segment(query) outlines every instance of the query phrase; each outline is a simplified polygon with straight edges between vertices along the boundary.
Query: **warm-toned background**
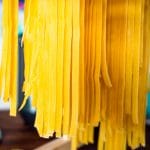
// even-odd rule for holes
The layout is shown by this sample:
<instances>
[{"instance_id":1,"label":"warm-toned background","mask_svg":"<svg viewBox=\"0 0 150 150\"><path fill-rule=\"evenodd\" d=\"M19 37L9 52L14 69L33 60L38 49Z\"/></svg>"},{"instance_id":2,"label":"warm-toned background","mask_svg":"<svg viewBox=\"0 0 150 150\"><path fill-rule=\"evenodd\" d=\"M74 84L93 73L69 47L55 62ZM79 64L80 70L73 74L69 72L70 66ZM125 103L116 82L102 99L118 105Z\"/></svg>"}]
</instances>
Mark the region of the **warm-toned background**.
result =
<instances>
[{"instance_id":1,"label":"warm-toned background","mask_svg":"<svg viewBox=\"0 0 150 150\"><path fill-rule=\"evenodd\" d=\"M22 150L31 150L50 141L55 139L47 139L39 138L39 137L35 129L32 128L25 124L23 120L20 116L19 113L17 117L10 117L8 111L1 111L0 114L0 127L2 131L3 135L3 139L1 142L0 146L0 150L15 150L13 149ZM141 148L138 150L150 150L150 127L147 127L146 131L147 137L147 147L145 148ZM96 142L95 143L95 144L82 147L80 150L96 150ZM98 131L98 129L96 129L96 135ZM95 140L96 141L96 137Z\"/></svg>"}]
</instances>

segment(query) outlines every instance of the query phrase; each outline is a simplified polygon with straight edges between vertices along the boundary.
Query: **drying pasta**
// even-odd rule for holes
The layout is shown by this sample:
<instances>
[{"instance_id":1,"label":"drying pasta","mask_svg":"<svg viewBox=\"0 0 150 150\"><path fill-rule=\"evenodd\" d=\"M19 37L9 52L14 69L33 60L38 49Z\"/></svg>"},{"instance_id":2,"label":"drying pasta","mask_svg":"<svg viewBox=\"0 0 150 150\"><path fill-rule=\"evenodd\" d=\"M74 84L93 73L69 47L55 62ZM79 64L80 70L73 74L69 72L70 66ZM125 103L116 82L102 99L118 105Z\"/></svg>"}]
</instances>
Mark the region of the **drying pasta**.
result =
<instances>
[{"instance_id":1,"label":"drying pasta","mask_svg":"<svg viewBox=\"0 0 150 150\"><path fill-rule=\"evenodd\" d=\"M0 90L1 96L4 100L5 101L10 101L10 115L14 116L16 115L17 105L17 93L18 67L18 0L13 0L15 1L9 0L11 1L5 0L3 0L2 5L3 12L2 27L2 36L3 38L1 63L0 72Z\"/></svg>"},{"instance_id":2,"label":"drying pasta","mask_svg":"<svg viewBox=\"0 0 150 150\"><path fill-rule=\"evenodd\" d=\"M24 81L22 89L24 93L24 98L19 110L24 107L29 96L32 100L32 105L36 110L35 127L36 127L40 137L47 138L55 133L57 137L66 137L72 141L71 148L73 150L77 149L78 145L83 144L94 143L94 128L99 126L98 150L126 150L127 146L133 149L146 145L145 140L146 108L146 95L150 87L150 5L150 0L53 0L25 0L24 10L24 31L22 39L22 45L24 48ZM2 98L5 102L10 101L10 115L15 116L17 109L17 90L18 68L18 39L17 35L18 17L18 0L3 0L3 38L2 57L0 67L0 93Z\"/></svg>"}]
</instances>

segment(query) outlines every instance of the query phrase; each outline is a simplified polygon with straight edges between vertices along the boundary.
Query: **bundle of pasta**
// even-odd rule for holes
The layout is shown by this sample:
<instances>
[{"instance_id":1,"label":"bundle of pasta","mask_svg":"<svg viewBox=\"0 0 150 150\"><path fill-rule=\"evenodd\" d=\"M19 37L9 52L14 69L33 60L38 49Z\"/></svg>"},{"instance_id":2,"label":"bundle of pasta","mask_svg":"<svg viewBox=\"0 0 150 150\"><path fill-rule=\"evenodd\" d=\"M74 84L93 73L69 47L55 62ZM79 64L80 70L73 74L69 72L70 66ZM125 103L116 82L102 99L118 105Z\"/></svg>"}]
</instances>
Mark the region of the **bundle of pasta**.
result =
<instances>
[{"instance_id":1,"label":"bundle of pasta","mask_svg":"<svg viewBox=\"0 0 150 150\"><path fill-rule=\"evenodd\" d=\"M18 0L4 0L2 1L2 5L3 13L2 11L3 16L2 21L2 35L3 39L2 48L2 52L0 68L0 95L2 99L6 102L6 101L10 101L10 115L14 116L16 115L17 101L17 84L18 76L17 78L18 72L18 28Z\"/></svg>"},{"instance_id":2,"label":"bundle of pasta","mask_svg":"<svg viewBox=\"0 0 150 150\"><path fill-rule=\"evenodd\" d=\"M77 143L80 142L84 143L93 142L93 130L95 126L98 126L100 118L100 79L99 81L101 66L101 59L102 61L102 75L106 84L111 86L110 80L108 74L106 60L106 8L107 4L105 1L91 0L86 1L84 0L76 1L72 0L58 1L53 0L47 1L43 1L41 0L37 1L25 0L25 29L23 37L25 61L25 80L23 88L25 95L24 101L20 109L23 107L29 95L32 97L32 103L36 110L37 111L35 124L41 137L48 137L56 131L56 136L68 135L68 137L72 138L72 148L76 150ZM34 9L30 7L34 5ZM48 6L50 10L46 10ZM102 7L103 9L103 16L102 13ZM102 27L104 31L102 33Z\"/></svg>"},{"instance_id":3,"label":"bundle of pasta","mask_svg":"<svg viewBox=\"0 0 150 150\"><path fill-rule=\"evenodd\" d=\"M141 145L145 147L145 119L146 99L148 76L148 70L150 58L150 4L150 0L53 0L25 0L25 28L23 36L25 68L24 75L25 79L23 89L25 96L20 109L23 108L29 96L32 98L32 104L36 109L36 116L35 125L40 136L47 138L55 132L57 137L67 136L72 139L72 149L76 149L79 143L87 144L93 142L94 128L100 124L100 128L98 150L125 150L127 144L134 149ZM11 114L15 116L16 105L17 99L15 99L17 86L17 20L17 0L13 1L3 0L4 15L3 50L0 78L1 92L4 96L4 100L11 99ZM11 9L15 7L15 12ZM12 18L11 23L9 18Z\"/></svg>"},{"instance_id":4,"label":"bundle of pasta","mask_svg":"<svg viewBox=\"0 0 150 150\"><path fill-rule=\"evenodd\" d=\"M106 86L102 86L101 92L106 89L106 92L103 96L101 101L105 101L106 105L107 111L105 111L105 118L101 122L101 130L99 138L99 149L109 149L107 150L118 149L125 150L127 143L133 150L141 145L145 147L145 123L146 105L147 83L149 60L150 55L149 40L149 9L149 1L138 0L130 0L132 1L124 0L119 1L117 0L107 0L107 30L108 34L107 39L107 48L108 68L110 73L110 77L112 82L112 88L107 88Z\"/></svg>"}]
</instances>

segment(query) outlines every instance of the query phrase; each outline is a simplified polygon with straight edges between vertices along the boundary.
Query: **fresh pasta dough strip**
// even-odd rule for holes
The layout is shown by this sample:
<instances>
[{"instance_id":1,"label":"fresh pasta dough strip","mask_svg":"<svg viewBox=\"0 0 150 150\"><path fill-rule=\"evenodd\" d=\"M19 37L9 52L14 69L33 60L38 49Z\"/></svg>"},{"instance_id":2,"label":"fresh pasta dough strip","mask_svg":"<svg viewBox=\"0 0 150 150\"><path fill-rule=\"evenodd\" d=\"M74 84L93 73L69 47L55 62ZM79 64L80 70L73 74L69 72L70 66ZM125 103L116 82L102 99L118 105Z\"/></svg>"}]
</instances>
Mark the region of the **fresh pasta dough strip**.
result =
<instances>
[{"instance_id":1,"label":"fresh pasta dough strip","mask_svg":"<svg viewBox=\"0 0 150 150\"><path fill-rule=\"evenodd\" d=\"M70 95L71 89L70 91L71 85L71 67L71 58L72 52L71 54L72 40L72 7L72 0L65 0L65 25L64 46L64 60L63 65L64 63L63 74L63 134L69 134L70 126L70 114L71 108L70 110L71 102L70 104L71 93Z\"/></svg>"},{"instance_id":2,"label":"fresh pasta dough strip","mask_svg":"<svg viewBox=\"0 0 150 150\"><path fill-rule=\"evenodd\" d=\"M112 12L111 5L111 1L109 0L107 0L107 22L106 26L107 25L106 40L107 44L106 48L107 52L107 62L110 75L111 73L111 69L110 71L111 64L110 66L112 59L111 44L110 40L111 42L111 29L112 17L111 10ZM112 112L111 107L113 106L109 105L112 103L112 95L111 97L112 92L112 90L109 96L108 94L108 98L107 100L109 104L108 107L108 114L107 114L109 118L111 115L111 110ZM100 118L100 122L101 120L103 118ZM102 104L102 99L101 102ZM110 76L111 78L111 75ZM102 92L101 93L102 95Z\"/></svg>"},{"instance_id":3,"label":"fresh pasta dough strip","mask_svg":"<svg viewBox=\"0 0 150 150\"><path fill-rule=\"evenodd\" d=\"M94 127L90 125L89 127L88 125L88 142L92 144L94 143Z\"/></svg>"},{"instance_id":4,"label":"fresh pasta dough strip","mask_svg":"<svg viewBox=\"0 0 150 150\"><path fill-rule=\"evenodd\" d=\"M135 1L135 9L136 11L135 16L134 20L135 18L135 22L134 29L135 27L134 34L134 43L133 58L134 56L133 61L133 73L132 90L132 119L135 124L139 123L138 122L138 96L139 80L139 76L140 60L140 39L141 33L140 35L141 21L141 1Z\"/></svg>"},{"instance_id":5,"label":"fresh pasta dough strip","mask_svg":"<svg viewBox=\"0 0 150 150\"><path fill-rule=\"evenodd\" d=\"M12 27L13 31L11 33L11 55L10 53L11 57L11 64L10 69L11 67L10 74L11 74L10 79L11 82L10 87L10 115L12 116L16 116L17 104L17 100L18 88L17 83L18 85L18 0L14 0L16 1L11 1L10 5L11 7L11 11L12 23Z\"/></svg>"},{"instance_id":6,"label":"fresh pasta dough strip","mask_svg":"<svg viewBox=\"0 0 150 150\"><path fill-rule=\"evenodd\" d=\"M3 39L2 48L1 65L0 72L0 92L2 93L0 93L2 97L4 97L5 87L5 75L6 77L7 78L6 74L8 54L10 51L10 43L8 42L11 42L10 35L10 22L9 20L10 16L10 12L9 14L10 8L9 8L10 6L9 1L5 0L4 2L3 0L2 7L3 15L2 22L2 26L3 30L2 35ZM4 101L7 101L7 98L5 98Z\"/></svg>"},{"instance_id":7,"label":"fresh pasta dough strip","mask_svg":"<svg viewBox=\"0 0 150 150\"><path fill-rule=\"evenodd\" d=\"M55 121L56 113L56 62L57 46L57 32L58 34L57 25L58 22L57 17L57 8L58 4L56 0L51 0L49 4L50 10L49 14L50 13L51 14L50 18L51 24L49 26L50 30L49 28L50 33L49 34L54 36L50 36L50 48L49 46L50 54L50 59L51 63L50 61L51 73L51 78L50 82L51 86L51 90L50 88L52 94L51 95L51 101L50 105L51 105L50 115L51 121L50 119L51 123L50 121L50 127L49 127L51 132L54 132L56 123Z\"/></svg>"},{"instance_id":8,"label":"fresh pasta dough strip","mask_svg":"<svg viewBox=\"0 0 150 150\"><path fill-rule=\"evenodd\" d=\"M120 40L117 35L119 35L121 29L119 19L118 17L120 17L120 12L117 13L117 9L116 8L118 4L119 6L119 1L115 0L111 0L113 1L108 1L108 4L111 5L111 30L111 35L110 45L111 43L110 50L110 54L108 55L113 55L110 57L112 57L109 65L110 69L110 73L112 84L113 85L112 88L110 88L107 94L110 100L109 101L110 108L109 112L110 122L112 122L112 126L115 127L116 125L117 117L117 113L118 97L118 93L119 75L119 52Z\"/></svg>"},{"instance_id":9,"label":"fresh pasta dough strip","mask_svg":"<svg viewBox=\"0 0 150 150\"><path fill-rule=\"evenodd\" d=\"M150 20L149 22L150 16L149 18L150 14L149 16L150 12L150 8L149 10L150 6L150 1L148 0L146 0L145 3L145 8L146 6L145 11L145 16L143 16L147 18L145 18L146 22L145 30L147 30L144 32L147 33L147 34L145 34L145 37L147 44L147 49L150 49L150 45L148 43L149 43L148 40L150 39L149 36L150 28L149 29L150 25ZM148 59L148 92L150 92L150 51L147 52L149 52L148 55L149 56Z\"/></svg>"},{"instance_id":10,"label":"fresh pasta dough strip","mask_svg":"<svg viewBox=\"0 0 150 150\"><path fill-rule=\"evenodd\" d=\"M95 117L95 121L94 121L95 123L99 121L100 117L100 105L101 101L100 96L101 92L100 91L100 72L101 68L100 70L101 64L101 49L102 33L102 1L97 0L95 1L96 9L95 7L96 11L96 20L95 18L96 22L96 26L95 29L96 27L95 40L95 52L96 50L95 59L95 69L94 74L95 90L95 111L94 115Z\"/></svg>"},{"instance_id":11,"label":"fresh pasta dough strip","mask_svg":"<svg viewBox=\"0 0 150 150\"><path fill-rule=\"evenodd\" d=\"M56 135L61 136L61 129L62 121L62 117L63 95L63 58L64 42L64 27L65 23L64 21L65 17L64 15L65 5L65 1L59 0L58 0L57 13L58 20L57 33L57 54L56 62L57 60L56 69L56 79L57 77L56 84L56 94L57 92L56 99Z\"/></svg>"},{"instance_id":12,"label":"fresh pasta dough strip","mask_svg":"<svg viewBox=\"0 0 150 150\"><path fill-rule=\"evenodd\" d=\"M85 98L86 102L85 105L86 103L85 112L85 119L84 117L85 126L87 126L88 120L89 109L89 105L87 104L89 104L89 100L88 87L89 89L88 84L88 72L87 74L88 68L88 54L89 56L88 51L88 37L89 31L88 33L89 22L89 18L88 14L89 10L89 0L85 1L85 14L84 25L85 31L84 46L84 61L85 59L84 64L85 62L84 67L85 65L84 69L85 68L84 70L86 74L85 75L85 80L84 78L85 86Z\"/></svg>"},{"instance_id":13,"label":"fresh pasta dough strip","mask_svg":"<svg viewBox=\"0 0 150 150\"><path fill-rule=\"evenodd\" d=\"M71 116L71 120L70 135L75 136L76 138L77 134L78 121L79 109L79 62L80 38L80 1L78 0L77 1L73 1L72 5L73 9L72 8L73 14L72 12L73 22L73 26L72 30L73 34L72 41L72 84L71 91L72 89L71 98ZM76 142L73 142L73 144L76 144ZM75 146L73 145L72 145L73 147Z\"/></svg>"},{"instance_id":14,"label":"fresh pasta dough strip","mask_svg":"<svg viewBox=\"0 0 150 150\"><path fill-rule=\"evenodd\" d=\"M38 12L37 11L38 7L38 3L36 1L32 1L28 0L26 5L25 8L25 30L23 34L23 39L22 39L24 43L24 52L25 60L24 58L25 64L25 69L24 74L25 80L23 86L23 90L25 94L24 100L23 101L19 109L20 110L24 107L28 98L31 94L31 86L32 86L34 82L32 81L36 81L35 74L37 59L38 54L39 52L39 48L38 50L39 43L35 44L33 44L33 39L35 39L35 41L38 41L39 37L37 36L39 33L39 23L37 24L39 18L36 17ZM34 98L32 102L35 106L36 104L35 99ZM31 8L31 5L34 5L34 9ZM36 31L36 25L38 29Z\"/></svg>"},{"instance_id":15,"label":"fresh pasta dough strip","mask_svg":"<svg viewBox=\"0 0 150 150\"><path fill-rule=\"evenodd\" d=\"M134 36L133 38L134 32L134 16L135 10L134 5L130 5L133 4L134 4L134 0L132 1L128 1L127 4L127 31L128 29L127 33L127 37L126 42L127 40L126 53L126 69L125 67L126 72L125 87L125 113L127 114L131 114L131 104L132 96L131 98L132 84L132 71L133 55L133 50L132 52L133 46L133 42ZM130 34L131 33L133 34Z\"/></svg>"},{"instance_id":16,"label":"fresh pasta dough strip","mask_svg":"<svg viewBox=\"0 0 150 150\"><path fill-rule=\"evenodd\" d=\"M85 61L84 57L85 57L84 51L85 49L84 42L85 36L84 38L85 34L84 24L85 14L85 0L81 0L80 3L80 95L79 104L80 102L79 108L80 106L79 110L80 108L79 123L80 121L83 125L84 124L85 112L85 105L86 104L85 101L86 103L85 99L86 101L85 96L85 77L86 73L84 69L85 69Z\"/></svg>"},{"instance_id":17,"label":"fresh pasta dough strip","mask_svg":"<svg viewBox=\"0 0 150 150\"><path fill-rule=\"evenodd\" d=\"M87 68L86 72L87 70L86 81L86 91L87 89L86 96L87 94L86 101L87 108L86 113L86 122L89 123L90 121L90 115L91 111L90 107L91 97L91 88L90 73L91 67L90 69L91 59L91 37L92 21L92 13L93 1L88 0L87 2L86 9L87 16L86 20L88 17L87 24L87 33L86 37L87 35L86 43L87 41L86 45L87 57L86 55L87 59L87 66L86 70Z\"/></svg>"},{"instance_id":18,"label":"fresh pasta dough strip","mask_svg":"<svg viewBox=\"0 0 150 150\"><path fill-rule=\"evenodd\" d=\"M90 42L91 42L89 49L90 47L90 58L91 56L90 63L90 73L89 77L90 83L90 102L91 106L90 113L90 117L89 119L90 123L94 125L95 123L94 124L94 119L95 115L96 115L98 114L94 114L95 108L95 86L94 77L95 61L95 52L96 54L95 47L96 44L95 43L96 23L96 5L95 0L93 0L92 8L91 11L92 15L90 16L92 16L91 21L91 38Z\"/></svg>"},{"instance_id":19,"label":"fresh pasta dough strip","mask_svg":"<svg viewBox=\"0 0 150 150\"><path fill-rule=\"evenodd\" d=\"M141 145L144 146L146 145L145 132L145 123L146 105L146 97L147 89L146 87L148 79L148 69L149 65L150 51L149 52L150 46L150 40L149 36L150 28L150 8L150 1L145 1L144 8L145 6L145 10L142 11L145 11L141 13L144 13L144 21L142 25L143 27L143 58L143 63L142 68L140 68L139 88L139 104L140 102L139 109L139 121L140 119L139 126L139 140Z\"/></svg>"},{"instance_id":20,"label":"fresh pasta dough strip","mask_svg":"<svg viewBox=\"0 0 150 150\"><path fill-rule=\"evenodd\" d=\"M102 74L105 84L109 87L111 87L112 86L108 71L106 57L106 19L107 13L106 15L107 7L107 0L103 0L103 4L102 2L103 7L102 9L103 11L102 16L103 14L102 19L103 17L102 28L102 34L103 32L102 37L102 44L101 59L101 66Z\"/></svg>"},{"instance_id":21,"label":"fresh pasta dough strip","mask_svg":"<svg viewBox=\"0 0 150 150\"><path fill-rule=\"evenodd\" d=\"M144 54L144 47L143 49L144 44L143 46L144 43L143 38L144 40L143 36L144 32L143 34L144 30L143 28L144 16L144 12L145 0L142 0L141 5L141 12L142 10L141 19L141 26L140 33L141 31L140 42L140 67L142 67L143 63L143 58L144 60L143 54L144 56L143 52Z\"/></svg>"},{"instance_id":22,"label":"fresh pasta dough strip","mask_svg":"<svg viewBox=\"0 0 150 150\"><path fill-rule=\"evenodd\" d=\"M36 118L35 125L37 128L40 136L43 137L44 137L44 133L43 135L44 129L44 117L45 119L44 110L44 104L46 99L45 98L45 93L44 89L45 91L44 78L44 72L45 68L43 67L45 63L43 60L43 58L45 55L46 54L42 55L41 55L43 51L39 50L39 56L40 56L42 56L37 58L38 65L40 69L40 73L38 81L38 90L42 92L40 92L38 93L37 106L37 113ZM44 45L44 30L42 29L45 29L44 25L44 21L45 20L41 19L41 26L38 27L40 28L42 32L43 31L39 39L41 41L42 41L39 45L39 49L43 49L44 48L43 43Z\"/></svg>"},{"instance_id":23,"label":"fresh pasta dough strip","mask_svg":"<svg viewBox=\"0 0 150 150\"><path fill-rule=\"evenodd\" d=\"M36 73L41 73L41 75L37 76L40 78L41 76L43 83L41 84L43 84L41 88L43 95L42 101L43 101L43 119L43 136L47 138L49 137L49 134L53 134L51 130L49 130L50 122L51 124L50 117L50 113L51 105L50 107L51 95L51 90L49 84L50 80L49 77L51 72L49 68L50 68L49 57L49 45L50 47L49 40L49 28L48 24L50 17L48 16L50 16L47 11L44 11L45 17L45 19L43 21L43 47L41 51L43 55L42 60L43 63L42 64L44 69ZM45 4L43 1L43 10L46 10L47 5L49 5L48 1L45 1ZM39 63L41 63L40 60Z\"/></svg>"},{"instance_id":24,"label":"fresh pasta dough strip","mask_svg":"<svg viewBox=\"0 0 150 150\"><path fill-rule=\"evenodd\" d=\"M119 127L123 128L124 122L124 98L125 82L125 64L126 48L126 31L127 27L126 16L127 12L126 11L127 1L125 0L121 0L122 5L120 4L121 5L120 8L120 18L118 18L120 21L121 22L117 25L121 27L119 28L123 28L120 31L120 38L118 40L120 44L118 45L120 45L119 50L120 48L119 53L119 63L118 61L119 67L118 66L119 73L119 77L118 77L119 79L118 90L117 111L118 111L117 114L117 123L119 126Z\"/></svg>"},{"instance_id":25,"label":"fresh pasta dough strip","mask_svg":"<svg viewBox=\"0 0 150 150\"><path fill-rule=\"evenodd\" d=\"M98 150L104 150L104 149L106 145L105 146L106 138L106 125L104 121L101 121L99 132L98 143Z\"/></svg>"},{"instance_id":26,"label":"fresh pasta dough strip","mask_svg":"<svg viewBox=\"0 0 150 150\"><path fill-rule=\"evenodd\" d=\"M87 93L86 95L87 91L87 46L88 34L87 30L88 32L88 23L87 12L88 14L87 3L89 1L85 1L85 10L84 14L85 12L84 19L84 38L85 36L84 41L84 73L85 71L84 85L85 89L84 92L86 103L85 102L86 107L85 108L85 115L84 122L86 125L87 121L86 115L87 111L87 104L86 104L87 102ZM82 34L81 35L82 37Z\"/></svg>"},{"instance_id":27,"label":"fresh pasta dough strip","mask_svg":"<svg viewBox=\"0 0 150 150\"><path fill-rule=\"evenodd\" d=\"M12 44L13 44L12 41L13 41L11 37L12 36L13 28L13 23L15 22L11 21L12 17L11 19L12 12L11 3L10 1L8 4L7 12L8 10L8 16L7 20L8 22L8 26L6 34L7 34L8 38L7 50L4 51L7 51L7 55L6 68L5 76L4 81L5 79L4 83L5 81L4 92L4 101L8 101L9 100L10 92L10 86L11 82L10 78L11 76L10 72L11 68L10 69L11 65L11 61L12 57L11 58Z\"/></svg>"}]
</instances>

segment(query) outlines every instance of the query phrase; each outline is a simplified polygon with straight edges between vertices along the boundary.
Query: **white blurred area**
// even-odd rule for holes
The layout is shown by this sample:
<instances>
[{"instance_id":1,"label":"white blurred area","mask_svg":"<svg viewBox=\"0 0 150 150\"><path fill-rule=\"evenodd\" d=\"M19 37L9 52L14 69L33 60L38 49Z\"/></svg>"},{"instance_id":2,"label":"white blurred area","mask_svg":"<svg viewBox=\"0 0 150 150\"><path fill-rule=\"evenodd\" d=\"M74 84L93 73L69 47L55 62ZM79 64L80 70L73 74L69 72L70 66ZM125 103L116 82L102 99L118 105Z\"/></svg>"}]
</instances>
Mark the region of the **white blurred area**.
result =
<instances>
[{"instance_id":1,"label":"white blurred area","mask_svg":"<svg viewBox=\"0 0 150 150\"><path fill-rule=\"evenodd\" d=\"M9 102L5 103L0 99L0 111L3 110L8 110L9 108Z\"/></svg>"}]
</instances>

